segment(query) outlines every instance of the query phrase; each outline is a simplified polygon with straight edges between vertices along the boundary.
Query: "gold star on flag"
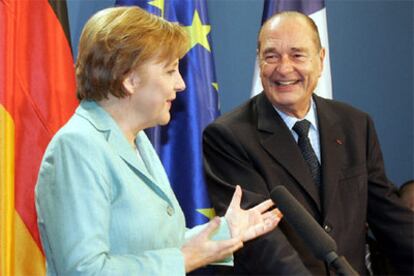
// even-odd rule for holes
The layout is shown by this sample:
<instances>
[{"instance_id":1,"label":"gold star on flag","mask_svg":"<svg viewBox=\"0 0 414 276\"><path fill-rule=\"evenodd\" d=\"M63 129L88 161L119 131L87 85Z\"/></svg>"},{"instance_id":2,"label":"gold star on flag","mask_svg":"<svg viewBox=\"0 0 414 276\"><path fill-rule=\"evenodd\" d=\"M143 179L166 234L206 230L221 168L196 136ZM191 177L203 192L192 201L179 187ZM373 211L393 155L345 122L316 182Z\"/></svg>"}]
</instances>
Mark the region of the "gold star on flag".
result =
<instances>
[{"instance_id":1,"label":"gold star on flag","mask_svg":"<svg viewBox=\"0 0 414 276\"><path fill-rule=\"evenodd\" d=\"M217 82L213 82L212 85L215 89L217 92L219 89L219 87Z\"/></svg>"},{"instance_id":2,"label":"gold star on flag","mask_svg":"<svg viewBox=\"0 0 414 276\"><path fill-rule=\"evenodd\" d=\"M207 37L211 29L211 25L203 25L201 21L197 10L195 10L192 23L191 26L186 26L184 27L188 33L190 37L190 49L194 47L197 44L199 44L209 51L210 51L210 46Z\"/></svg>"},{"instance_id":3,"label":"gold star on flag","mask_svg":"<svg viewBox=\"0 0 414 276\"><path fill-rule=\"evenodd\" d=\"M148 2L148 4L153 6L156 7L161 10L161 17L165 18L164 17L164 0L155 0Z\"/></svg>"},{"instance_id":4,"label":"gold star on flag","mask_svg":"<svg viewBox=\"0 0 414 276\"><path fill-rule=\"evenodd\" d=\"M210 219L214 218L216 216L214 208L207 208L203 209L196 209L197 211L198 212Z\"/></svg>"}]
</instances>

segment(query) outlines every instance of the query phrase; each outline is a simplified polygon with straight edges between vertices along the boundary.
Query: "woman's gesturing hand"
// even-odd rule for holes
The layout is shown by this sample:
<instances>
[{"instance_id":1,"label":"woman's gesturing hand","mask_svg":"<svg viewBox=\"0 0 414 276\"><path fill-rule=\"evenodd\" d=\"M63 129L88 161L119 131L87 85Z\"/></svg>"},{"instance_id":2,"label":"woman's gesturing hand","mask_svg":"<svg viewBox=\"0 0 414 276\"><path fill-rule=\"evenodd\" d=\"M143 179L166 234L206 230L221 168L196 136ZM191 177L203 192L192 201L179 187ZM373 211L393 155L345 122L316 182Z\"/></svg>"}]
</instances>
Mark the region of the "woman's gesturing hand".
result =
<instances>
[{"instance_id":1,"label":"woman's gesturing hand","mask_svg":"<svg viewBox=\"0 0 414 276\"><path fill-rule=\"evenodd\" d=\"M246 210L241 209L240 205L242 196L242 189L237 185L230 204L225 216L233 238L239 237L244 242L248 241L271 231L276 227L283 216L281 212L277 208L272 210L268 211L274 204L270 199L265 201L250 209Z\"/></svg>"},{"instance_id":2,"label":"woman's gesturing hand","mask_svg":"<svg viewBox=\"0 0 414 276\"><path fill-rule=\"evenodd\" d=\"M234 237L228 240L217 241L211 240L211 237L216 229L217 230L221 222L219 217L216 217L207 224L207 227L194 237L185 242L181 250L184 256L185 268L186 272L189 272L195 269L199 268L216 261L222 260L231 255L235 251L242 247L243 243L239 237Z\"/></svg>"},{"instance_id":3,"label":"woman's gesturing hand","mask_svg":"<svg viewBox=\"0 0 414 276\"><path fill-rule=\"evenodd\" d=\"M184 256L186 273L216 261L222 260L229 256L234 252L242 247L244 242L248 241L269 232L275 228L282 217L281 212L277 209L269 210L274 204L271 200L267 200L248 210L243 210L240 206L242 193L241 189L238 185L225 216L225 218L229 226L232 238L228 240L215 241L210 238L220 225L220 218L216 217L209 222L205 228L201 232L185 242L181 250Z\"/></svg>"}]
</instances>

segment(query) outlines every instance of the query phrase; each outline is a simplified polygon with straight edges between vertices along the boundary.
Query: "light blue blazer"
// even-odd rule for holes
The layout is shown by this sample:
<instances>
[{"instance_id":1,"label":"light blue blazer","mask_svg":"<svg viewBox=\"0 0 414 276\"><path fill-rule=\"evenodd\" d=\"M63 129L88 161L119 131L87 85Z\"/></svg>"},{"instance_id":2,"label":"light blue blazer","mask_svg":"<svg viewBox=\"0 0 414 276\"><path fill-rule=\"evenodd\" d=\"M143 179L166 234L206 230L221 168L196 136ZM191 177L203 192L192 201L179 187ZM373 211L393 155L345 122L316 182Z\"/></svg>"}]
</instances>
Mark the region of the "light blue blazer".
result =
<instances>
[{"instance_id":1,"label":"light blue blazer","mask_svg":"<svg viewBox=\"0 0 414 276\"><path fill-rule=\"evenodd\" d=\"M132 148L111 116L94 101L83 101L67 124L54 136L45 153L40 169L36 189L36 206L40 235L46 258L48 275L185 275L184 259L180 249L186 238L201 228L186 231L184 215L171 188L165 171L156 153L142 130L137 136L136 143L141 159ZM222 224L214 239L227 239L231 236L223 218Z\"/></svg>"}]
</instances>

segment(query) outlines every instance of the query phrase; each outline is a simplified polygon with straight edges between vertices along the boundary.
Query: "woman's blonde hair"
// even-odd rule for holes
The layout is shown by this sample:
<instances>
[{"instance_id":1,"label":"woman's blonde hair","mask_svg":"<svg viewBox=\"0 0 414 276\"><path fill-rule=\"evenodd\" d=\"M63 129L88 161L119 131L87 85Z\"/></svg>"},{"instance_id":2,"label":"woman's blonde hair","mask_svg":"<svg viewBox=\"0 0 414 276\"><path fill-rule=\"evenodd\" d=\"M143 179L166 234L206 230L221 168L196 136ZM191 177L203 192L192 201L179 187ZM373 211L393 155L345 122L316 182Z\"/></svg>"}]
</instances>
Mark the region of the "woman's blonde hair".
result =
<instances>
[{"instance_id":1,"label":"woman's blonde hair","mask_svg":"<svg viewBox=\"0 0 414 276\"><path fill-rule=\"evenodd\" d=\"M151 14L137 7L116 7L99 11L88 20L82 32L78 49L78 55L76 64L77 96L79 100L85 99L98 101L107 98L109 93L119 98L127 96L122 83L127 74L133 70L144 69L139 67L150 59L155 58L161 62L165 61L170 62L178 58L182 58L188 49L188 38L184 29L177 24L169 22L157 16Z\"/></svg>"}]
</instances>

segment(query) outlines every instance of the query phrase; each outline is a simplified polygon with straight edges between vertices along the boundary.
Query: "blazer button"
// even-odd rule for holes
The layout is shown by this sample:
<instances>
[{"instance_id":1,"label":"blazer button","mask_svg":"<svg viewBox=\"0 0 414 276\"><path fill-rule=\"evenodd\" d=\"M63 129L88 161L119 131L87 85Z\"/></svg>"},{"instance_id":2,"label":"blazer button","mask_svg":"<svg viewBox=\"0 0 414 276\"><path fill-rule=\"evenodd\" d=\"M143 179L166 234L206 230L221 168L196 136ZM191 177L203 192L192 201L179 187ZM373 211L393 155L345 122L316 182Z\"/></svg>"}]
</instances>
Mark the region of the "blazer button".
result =
<instances>
[{"instance_id":1,"label":"blazer button","mask_svg":"<svg viewBox=\"0 0 414 276\"><path fill-rule=\"evenodd\" d=\"M323 227L325 231L325 232L330 233L332 231L332 227L328 224L325 224Z\"/></svg>"},{"instance_id":2,"label":"blazer button","mask_svg":"<svg viewBox=\"0 0 414 276\"><path fill-rule=\"evenodd\" d=\"M174 210L172 206L171 208L170 204L167 208L167 213L170 217L171 216L174 214Z\"/></svg>"}]
</instances>

